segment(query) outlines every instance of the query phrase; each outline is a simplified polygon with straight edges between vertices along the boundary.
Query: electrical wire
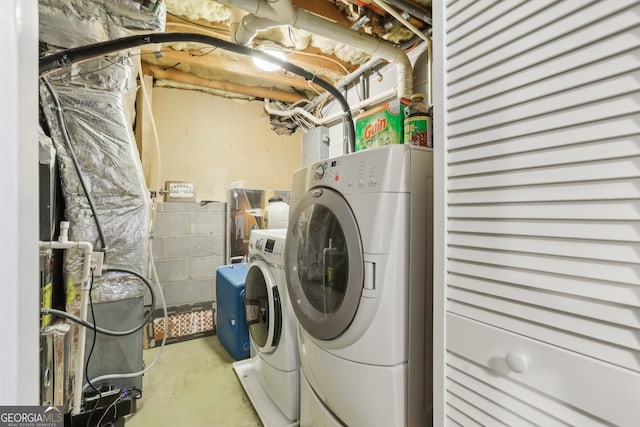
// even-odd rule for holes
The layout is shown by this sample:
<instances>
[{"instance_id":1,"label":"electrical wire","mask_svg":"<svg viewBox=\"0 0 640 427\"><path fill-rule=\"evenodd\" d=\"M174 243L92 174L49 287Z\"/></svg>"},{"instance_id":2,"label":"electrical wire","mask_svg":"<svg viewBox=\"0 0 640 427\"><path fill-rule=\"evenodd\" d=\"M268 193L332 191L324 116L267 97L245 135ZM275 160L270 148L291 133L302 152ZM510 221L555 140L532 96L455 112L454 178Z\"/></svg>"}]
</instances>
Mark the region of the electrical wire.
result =
<instances>
[{"instance_id":1,"label":"electrical wire","mask_svg":"<svg viewBox=\"0 0 640 427\"><path fill-rule=\"evenodd\" d=\"M68 149L77 175L93 216L96 227L100 240L102 250L106 259L108 249L102 228L98 216L93 199L89 191L74 150L70 138L63 113L63 109L59 99L56 93L46 78L42 78L44 84L51 96L54 102L61 132L66 145Z\"/></svg>"},{"instance_id":2,"label":"electrical wire","mask_svg":"<svg viewBox=\"0 0 640 427\"><path fill-rule=\"evenodd\" d=\"M48 77L48 82L55 82L71 80L78 77L85 75L93 74L104 70L109 68L113 66L119 65L119 62L113 61L109 65L91 70L57 78L53 79ZM130 59L135 57L150 56L154 56L159 53L170 52L175 52L176 50L168 48L170 49L159 50L155 52L141 52L130 54L126 56L121 57L121 61L122 60ZM207 48L193 49L201 52L204 49L209 49L209 51L205 53L197 54L192 56L197 57L205 56L216 50L214 46L213 48Z\"/></svg>"},{"instance_id":3,"label":"electrical wire","mask_svg":"<svg viewBox=\"0 0 640 427\"><path fill-rule=\"evenodd\" d=\"M47 308L40 309L42 314L49 314L65 318L102 334L112 336L125 336L133 334L143 328L152 318L156 303L156 297L150 282L143 276L135 271L119 267L110 267L103 270L103 272L119 272L131 274L143 281L149 290L151 295L151 309L148 315L144 318L142 323L131 329L123 331L115 331L102 328L96 325L95 318L93 323L83 320L76 316L60 310Z\"/></svg>"},{"instance_id":4,"label":"electrical wire","mask_svg":"<svg viewBox=\"0 0 640 427\"><path fill-rule=\"evenodd\" d=\"M156 156L150 155L151 159L149 167L149 184L152 191L161 191L162 187L161 183L162 155L160 148L160 140L153 111L142 68L141 57L137 57L138 75L140 83L140 90L142 97L142 106L148 114L147 121L151 128L153 139L153 152ZM150 229L155 222L156 206L155 197L152 206Z\"/></svg>"},{"instance_id":5,"label":"electrical wire","mask_svg":"<svg viewBox=\"0 0 640 427\"><path fill-rule=\"evenodd\" d=\"M142 370L137 372L124 374L122 373L107 374L93 379L92 381L95 382L118 378L132 378L144 375L149 370L156 364L160 357L165 346L168 333L168 316L166 300L159 280L153 259L151 259L150 264L152 268L153 278L158 289L158 294L160 298L163 310L164 319L163 328L163 337L157 353L152 362ZM83 389L89 387L86 383ZM149 253L152 253L151 248Z\"/></svg>"},{"instance_id":6,"label":"electrical wire","mask_svg":"<svg viewBox=\"0 0 640 427\"><path fill-rule=\"evenodd\" d=\"M350 72L348 68L342 63L339 61L328 56L325 56L314 53L302 51L295 51L294 53L297 55L309 56L314 57L320 58L324 60L326 60L335 64L345 72L345 74L349 74Z\"/></svg>"},{"instance_id":7,"label":"electrical wire","mask_svg":"<svg viewBox=\"0 0 640 427\"><path fill-rule=\"evenodd\" d=\"M209 49L207 52L198 54L199 55L191 54L192 57L202 57L210 54L216 50L218 48L216 47L211 47L213 48L209 48ZM201 48L196 50L201 51L205 48Z\"/></svg>"},{"instance_id":8,"label":"electrical wire","mask_svg":"<svg viewBox=\"0 0 640 427\"><path fill-rule=\"evenodd\" d=\"M105 58L109 64L109 65L89 71L78 73L68 76L61 77L56 79L47 79L51 82L55 82L69 80L81 76L85 75L92 74L102 71L118 64L118 62L114 61L110 61L109 59ZM132 57L136 55L127 55L126 59L127 59ZM139 55L141 54L136 54Z\"/></svg>"},{"instance_id":9,"label":"electrical wire","mask_svg":"<svg viewBox=\"0 0 640 427\"><path fill-rule=\"evenodd\" d=\"M149 33L151 34L136 35L65 50L39 58L39 74L41 78L53 72L69 66L74 63L101 56L117 51L148 44L175 42L194 42L213 45L240 54L255 57L273 63L318 85L335 97L343 112L343 119L347 135L348 149L351 153L355 151L355 127L351 111L348 102L341 92L330 83L314 74L284 60L279 59L261 51L202 34L188 33Z\"/></svg>"},{"instance_id":10,"label":"electrical wire","mask_svg":"<svg viewBox=\"0 0 640 427\"><path fill-rule=\"evenodd\" d=\"M228 33L229 33L229 30L227 29L220 28L209 26L204 25L175 14L168 12L167 11L167 15L169 15L193 26L199 27L213 32ZM174 22L170 22L170 24L177 24Z\"/></svg>"},{"instance_id":11,"label":"electrical wire","mask_svg":"<svg viewBox=\"0 0 640 427\"><path fill-rule=\"evenodd\" d=\"M109 413L109 412L113 407L114 411L108 425L113 425L112 423L116 421L118 417L118 404L127 400L137 400L141 399L142 395L142 391L135 387L124 387L120 392L117 398L106 407L102 412L101 416L96 423L96 427L102 427L102 422Z\"/></svg>"},{"instance_id":12,"label":"electrical wire","mask_svg":"<svg viewBox=\"0 0 640 427\"><path fill-rule=\"evenodd\" d=\"M101 423L110 410L111 408L115 408L113 418L112 416L112 421L116 421L114 420L117 419L117 404L125 400L125 396L123 392L122 394L117 397L103 412L102 416L99 419L96 425L98 427L102 425Z\"/></svg>"},{"instance_id":13,"label":"electrical wire","mask_svg":"<svg viewBox=\"0 0 640 427\"><path fill-rule=\"evenodd\" d=\"M89 378L89 374L88 371L89 367L89 363L95 347L97 338L96 325L95 315L93 303L92 296L91 296L94 283L94 269L91 269L91 279L89 289L89 305L93 321L93 333L92 343L85 362L84 370L84 374L87 381L90 387L97 393L98 397L94 406L87 419L86 426L90 427L90 421L99 404L100 400L102 397L101 393L94 385Z\"/></svg>"}]
</instances>

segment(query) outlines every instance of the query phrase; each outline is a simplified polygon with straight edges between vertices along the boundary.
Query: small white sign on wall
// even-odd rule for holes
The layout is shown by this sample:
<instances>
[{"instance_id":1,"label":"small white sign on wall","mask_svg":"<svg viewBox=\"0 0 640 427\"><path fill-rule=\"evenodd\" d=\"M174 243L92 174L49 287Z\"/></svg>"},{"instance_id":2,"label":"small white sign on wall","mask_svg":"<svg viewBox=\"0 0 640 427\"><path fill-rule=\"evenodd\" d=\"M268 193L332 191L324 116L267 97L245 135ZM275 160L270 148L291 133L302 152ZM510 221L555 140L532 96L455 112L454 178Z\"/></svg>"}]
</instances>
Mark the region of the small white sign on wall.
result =
<instances>
[{"instance_id":1,"label":"small white sign on wall","mask_svg":"<svg viewBox=\"0 0 640 427\"><path fill-rule=\"evenodd\" d=\"M165 181L165 201L195 201L195 182L179 181Z\"/></svg>"}]
</instances>

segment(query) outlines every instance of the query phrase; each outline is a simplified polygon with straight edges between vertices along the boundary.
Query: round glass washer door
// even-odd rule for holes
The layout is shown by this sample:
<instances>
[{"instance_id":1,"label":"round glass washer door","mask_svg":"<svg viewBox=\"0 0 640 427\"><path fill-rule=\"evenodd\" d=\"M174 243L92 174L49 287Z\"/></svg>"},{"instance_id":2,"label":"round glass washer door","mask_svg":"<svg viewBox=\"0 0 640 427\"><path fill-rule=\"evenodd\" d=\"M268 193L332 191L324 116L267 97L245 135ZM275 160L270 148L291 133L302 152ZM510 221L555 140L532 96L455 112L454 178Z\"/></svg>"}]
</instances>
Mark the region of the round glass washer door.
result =
<instances>
[{"instance_id":1,"label":"round glass washer door","mask_svg":"<svg viewBox=\"0 0 640 427\"><path fill-rule=\"evenodd\" d=\"M289 295L295 314L303 328L314 337L323 340L335 339L343 333L352 322L358 309L364 281L363 275L364 263L361 239L356 220L346 200L336 191L326 188L315 188L310 190L296 206L290 218L285 251L285 265Z\"/></svg>"},{"instance_id":2,"label":"round glass washer door","mask_svg":"<svg viewBox=\"0 0 640 427\"><path fill-rule=\"evenodd\" d=\"M273 352L278 344L282 326L282 316L279 292L266 263L262 260L255 260L250 263L245 282L245 305L247 326L252 339L258 350L265 353Z\"/></svg>"}]
</instances>

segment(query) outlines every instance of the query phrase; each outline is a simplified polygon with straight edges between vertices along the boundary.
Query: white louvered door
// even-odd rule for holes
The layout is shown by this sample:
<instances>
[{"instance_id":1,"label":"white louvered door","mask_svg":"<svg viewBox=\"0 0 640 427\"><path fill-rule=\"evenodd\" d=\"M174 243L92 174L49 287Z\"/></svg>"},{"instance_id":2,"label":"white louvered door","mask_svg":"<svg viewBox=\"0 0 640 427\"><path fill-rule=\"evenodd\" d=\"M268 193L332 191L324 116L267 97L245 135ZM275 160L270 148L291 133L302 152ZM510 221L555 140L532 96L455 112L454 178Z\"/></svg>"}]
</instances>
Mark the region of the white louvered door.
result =
<instances>
[{"instance_id":1,"label":"white louvered door","mask_svg":"<svg viewBox=\"0 0 640 427\"><path fill-rule=\"evenodd\" d=\"M451 0L434 3L434 82L436 167L436 219L435 300L445 306L436 312L436 396L436 425L558 425L640 425L640 0L535 0Z\"/></svg>"}]
</instances>

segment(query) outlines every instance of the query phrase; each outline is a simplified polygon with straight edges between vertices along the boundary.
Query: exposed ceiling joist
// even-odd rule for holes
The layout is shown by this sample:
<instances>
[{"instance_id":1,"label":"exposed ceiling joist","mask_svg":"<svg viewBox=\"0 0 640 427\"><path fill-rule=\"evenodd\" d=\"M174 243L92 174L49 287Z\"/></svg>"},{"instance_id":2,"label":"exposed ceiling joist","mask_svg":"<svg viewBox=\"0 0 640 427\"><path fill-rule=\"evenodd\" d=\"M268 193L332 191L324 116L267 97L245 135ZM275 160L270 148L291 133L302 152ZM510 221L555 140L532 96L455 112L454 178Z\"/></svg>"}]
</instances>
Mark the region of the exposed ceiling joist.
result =
<instances>
[{"instance_id":1,"label":"exposed ceiling joist","mask_svg":"<svg viewBox=\"0 0 640 427\"><path fill-rule=\"evenodd\" d=\"M255 79L258 75L264 86L270 86L276 84L304 90L312 89L319 92L324 91L319 86L309 83L302 77L281 71L277 72L265 72L260 70L252 64L250 58L244 57L239 60L235 60L229 57L220 55L216 56L205 54L195 51L179 51L168 48L164 48L161 53L161 58L158 58L153 52L147 51L143 53L148 54L154 54L144 56L146 62L164 67L169 66L180 68L178 64L203 67L207 69L211 75L223 75L228 79L230 75L237 77L249 77Z\"/></svg>"},{"instance_id":2,"label":"exposed ceiling joist","mask_svg":"<svg viewBox=\"0 0 640 427\"><path fill-rule=\"evenodd\" d=\"M175 51L163 46L163 58L145 54L142 60L152 66L157 77L163 69L165 78L175 75L183 80L184 74L191 74L195 80L205 82L205 87L211 89L210 82L227 82L242 88L241 95L256 98L269 98L281 100L285 98L312 99L324 91L300 77L283 71L265 72L254 66L250 57L225 53L221 50L206 51L189 45L175 46ZM348 41L333 40L329 37L300 28L284 28L277 26L256 33L252 47L267 43L279 45L286 50L286 60L330 82L337 83L353 72L368 59L358 48L349 45ZM367 37L382 39L397 46L415 36L405 25L376 6L372 0L280 0L289 2L302 13L308 12L326 20L328 25L338 25ZM230 25L247 13L211 0L172 0L167 2L166 32L190 32L208 35L231 42ZM421 12L404 18L420 30L429 26L422 16L430 15L430 2L426 0L386 0L396 8ZM279 97L263 94L268 87L279 93Z\"/></svg>"},{"instance_id":3,"label":"exposed ceiling joist","mask_svg":"<svg viewBox=\"0 0 640 427\"><path fill-rule=\"evenodd\" d=\"M294 6L323 17L328 20L342 24L348 27L350 23L334 4L326 1L310 0L293 0L292 2Z\"/></svg>"},{"instance_id":4,"label":"exposed ceiling joist","mask_svg":"<svg viewBox=\"0 0 640 427\"><path fill-rule=\"evenodd\" d=\"M229 29L227 25L209 22L203 19L188 19L173 15L167 15L165 29L168 32L185 32L185 31L209 35L217 37L225 40L230 41Z\"/></svg>"},{"instance_id":5,"label":"exposed ceiling joist","mask_svg":"<svg viewBox=\"0 0 640 427\"><path fill-rule=\"evenodd\" d=\"M187 85L196 86L217 90L222 92L242 94L250 97L254 97L271 99L289 103L293 103L305 99L302 95L292 92L288 92L272 88L252 86L244 85L221 80L215 80L197 76L193 74L174 69L165 69L159 66L143 63L142 66L144 74L152 76L157 79L173 81Z\"/></svg>"}]
</instances>

